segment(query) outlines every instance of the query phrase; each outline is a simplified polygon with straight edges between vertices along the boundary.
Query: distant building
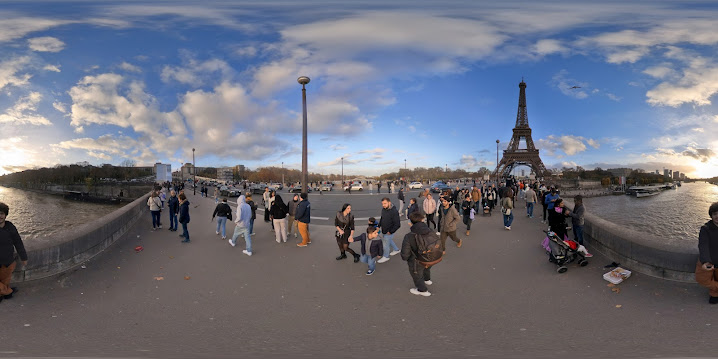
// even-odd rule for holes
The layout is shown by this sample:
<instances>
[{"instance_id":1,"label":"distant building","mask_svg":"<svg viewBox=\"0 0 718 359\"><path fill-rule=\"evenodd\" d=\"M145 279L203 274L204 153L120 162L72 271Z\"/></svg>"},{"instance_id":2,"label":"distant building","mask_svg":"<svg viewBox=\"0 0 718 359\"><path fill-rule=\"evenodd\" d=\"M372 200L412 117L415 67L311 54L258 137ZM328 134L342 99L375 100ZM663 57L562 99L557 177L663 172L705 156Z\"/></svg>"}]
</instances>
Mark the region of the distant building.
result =
<instances>
[{"instance_id":1,"label":"distant building","mask_svg":"<svg viewBox=\"0 0 718 359\"><path fill-rule=\"evenodd\" d=\"M614 168L612 169L607 169L607 171L611 173L613 177L629 177L633 171L633 169L629 168Z\"/></svg>"},{"instance_id":2,"label":"distant building","mask_svg":"<svg viewBox=\"0 0 718 359\"><path fill-rule=\"evenodd\" d=\"M231 181L233 180L233 176L235 168L231 167L220 167L222 168L217 168L217 180L222 182Z\"/></svg>"},{"instance_id":3,"label":"distant building","mask_svg":"<svg viewBox=\"0 0 718 359\"><path fill-rule=\"evenodd\" d=\"M181 168L181 179L184 180L191 178L195 175L194 170L194 166L190 163L185 163Z\"/></svg>"},{"instance_id":4,"label":"distant building","mask_svg":"<svg viewBox=\"0 0 718 359\"><path fill-rule=\"evenodd\" d=\"M172 172L172 178L173 182L178 182L182 181L182 175L181 170L177 170L177 171Z\"/></svg>"},{"instance_id":5,"label":"distant building","mask_svg":"<svg viewBox=\"0 0 718 359\"><path fill-rule=\"evenodd\" d=\"M672 178L672 173L673 171L668 169L664 169L664 177Z\"/></svg>"},{"instance_id":6,"label":"distant building","mask_svg":"<svg viewBox=\"0 0 718 359\"><path fill-rule=\"evenodd\" d=\"M680 178L680 174L682 174L678 171L673 171L672 178L675 180L679 180Z\"/></svg>"},{"instance_id":7,"label":"distant building","mask_svg":"<svg viewBox=\"0 0 718 359\"><path fill-rule=\"evenodd\" d=\"M245 166L243 165L236 165L234 168L235 171L239 179L243 180L246 179L245 174Z\"/></svg>"},{"instance_id":8,"label":"distant building","mask_svg":"<svg viewBox=\"0 0 718 359\"><path fill-rule=\"evenodd\" d=\"M660 175L660 170L655 170L655 174Z\"/></svg>"},{"instance_id":9,"label":"distant building","mask_svg":"<svg viewBox=\"0 0 718 359\"><path fill-rule=\"evenodd\" d=\"M169 164L156 163L154 166L155 181L161 183L165 182L172 181L172 176L171 165Z\"/></svg>"}]
</instances>

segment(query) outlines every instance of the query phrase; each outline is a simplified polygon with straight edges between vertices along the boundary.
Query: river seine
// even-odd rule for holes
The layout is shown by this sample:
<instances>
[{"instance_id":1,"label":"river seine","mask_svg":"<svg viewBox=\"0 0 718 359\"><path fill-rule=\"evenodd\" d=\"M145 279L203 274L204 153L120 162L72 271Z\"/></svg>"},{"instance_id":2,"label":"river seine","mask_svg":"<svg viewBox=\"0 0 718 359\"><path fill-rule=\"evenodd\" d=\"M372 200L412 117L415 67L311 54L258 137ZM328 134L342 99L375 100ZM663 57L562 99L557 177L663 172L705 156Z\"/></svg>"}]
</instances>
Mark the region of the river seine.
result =
<instances>
[{"instance_id":1,"label":"river seine","mask_svg":"<svg viewBox=\"0 0 718 359\"><path fill-rule=\"evenodd\" d=\"M587 212L617 224L632 228L654 236L658 239L668 239L697 240L700 227L709 220L708 209L711 203L718 201L718 186L701 182L699 183L685 183L673 190L666 190L655 196L640 198L625 195L588 198L584 200Z\"/></svg>"},{"instance_id":2,"label":"river seine","mask_svg":"<svg viewBox=\"0 0 718 359\"><path fill-rule=\"evenodd\" d=\"M7 219L17 227L21 237L25 240L56 235L74 226L87 223L119 209L123 205L99 204L65 200L61 196L38 193L0 186L0 201L5 203L11 208Z\"/></svg>"}]
</instances>

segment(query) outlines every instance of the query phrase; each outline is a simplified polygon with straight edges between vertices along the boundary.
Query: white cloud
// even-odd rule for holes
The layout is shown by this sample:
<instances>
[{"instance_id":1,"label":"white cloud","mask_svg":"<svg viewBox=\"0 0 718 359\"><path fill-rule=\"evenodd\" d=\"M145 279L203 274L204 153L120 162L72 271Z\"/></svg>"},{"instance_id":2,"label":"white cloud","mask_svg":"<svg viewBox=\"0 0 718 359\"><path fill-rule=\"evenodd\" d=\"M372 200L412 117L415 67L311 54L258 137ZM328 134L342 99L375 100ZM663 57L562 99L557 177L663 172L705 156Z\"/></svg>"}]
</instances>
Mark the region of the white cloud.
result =
<instances>
[{"instance_id":1,"label":"white cloud","mask_svg":"<svg viewBox=\"0 0 718 359\"><path fill-rule=\"evenodd\" d=\"M568 77L568 71L564 70L561 70L552 77L552 84L561 91L564 95L575 98L580 99L584 99L588 97L588 95L585 90L588 90L588 84Z\"/></svg>"},{"instance_id":2,"label":"white cloud","mask_svg":"<svg viewBox=\"0 0 718 359\"><path fill-rule=\"evenodd\" d=\"M13 107L7 110L4 114L0 115L0 123L6 123L20 125L26 124L39 126L44 125L52 125L52 123L43 116L37 114L37 107L43 96L38 92L32 92L24 97L19 98Z\"/></svg>"},{"instance_id":3,"label":"white cloud","mask_svg":"<svg viewBox=\"0 0 718 359\"><path fill-rule=\"evenodd\" d=\"M548 155L562 157L556 153L560 150L568 156L572 156L587 150L587 145L597 149L600 148L600 143L593 139L588 138L588 139L581 136L565 135L561 136L550 135L545 138L537 140L537 147L546 152Z\"/></svg>"},{"instance_id":4,"label":"white cloud","mask_svg":"<svg viewBox=\"0 0 718 359\"><path fill-rule=\"evenodd\" d=\"M63 114L67 113L67 109L65 104L64 104L60 102L57 101L53 102L53 108L54 108L59 112L63 113Z\"/></svg>"},{"instance_id":5,"label":"white cloud","mask_svg":"<svg viewBox=\"0 0 718 359\"><path fill-rule=\"evenodd\" d=\"M678 75L676 81L664 81L646 93L648 103L652 105L677 107L686 103L691 103L701 106L711 104L710 98L718 92L718 63L709 61L701 57L697 57Z\"/></svg>"},{"instance_id":6,"label":"white cloud","mask_svg":"<svg viewBox=\"0 0 718 359\"><path fill-rule=\"evenodd\" d=\"M252 46L245 46L247 47L242 47L237 49L235 52L238 55L244 57L253 57L257 55L258 51L256 47Z\"/></svg>"},{"instance_id":7,"label":"white cloud","mask_svg":"<svg viewBox=\"0 0 718 359\"><path fill-rule=\"evenodd\" d=\"M563 53L567 52L567 48L563 46L559 40L551 39L544 39L537 41L533 48L533 52L537 54L542 56L551 54L556 53Z\"/></svg>"},{"instance_id":8,"label":"white cloud","mask_svg":"<svg viewBox=\"0 0 718 359\"><path fill-rule=\"evenodd\" d=\"M621 101L622 98L612 93L606 93L606 96L610 99L617 102Z\"/></svg>"},{"instance_id":9,"label":"white cloud","mask_svg":"<svg viewBox=\"0 0 718 359\"><path fill-rule=\"evenodd\" d=\"M73 23L73 21L48 19L27 17L13 17L0 20L0 42L5 42L21 38L32 32L42 31L54 27Z\"/></svg>"},{"instance_id":10,"label":"white cloud","mask_svg":"<svg viewBox=\"0 0 718 359\"><path fill-rule=\"evenodd\" d=\"M28 45L31 50L41 52L59 52L64 49L65 43L60 40L56 38L47 36L48 37L42 37L32 38L28 40Z\"/></svg>"},{"instance_id":11,"label":"white cloud","mask_svg":"<svg viewBox=\"0 0 718 359\"><path fill-rule=\"evenodd\" d=\"M644 70L643 73L647 74L655 78L662 79L670 76L675 74L675 71L671 68L667 66L663 65L664 66L656 66L650 67Z\"/></svg>"},{"instance_id":12,"label":"white cloud","mask_svg":"<svg viewBox=\"0 0 718 359\"><path fill-rule=\"evenodd\" d=\"M142 69L139 67L131 64L127 62L122 62L119 66L121 69L129 72L140 73L142 72Z\"/></svg>"},{"instance_id":13,"label":"white cloud","mask_svg":"<svg viewBox=\"0 0 718 359\"><path fill-rule=\"evenodd\" d=\"M58 66L54 65L51 65L49 64L45 66L44 65L43 70L54 72L61 72L60 68Z\"/></svg>"},{"instance_id":14,"label":"white cloud","mask_svg":"<svg viewBox=\"0 0 718 359\"><path fill-rule=\"evenodd\" d=\"M24 74L19 74L26 66L30 64L30 57L24 56L0 62L0 91L7 86L22 86L28 84L32 75L26 73Z\"/></svg>"},{"instance_id":15,"label":"white cloud","mask_svg":"<svg viewBox=\"0 0 718 359\"><path fill-rule=\"evenodd\" d=\"M192 85L195 87L200 87L210 80L213 75L219 74L221 80L229 80L234 71L225 61L218 59L211 59L201 62L191 58L186 60L184 66L165 66L162 71L161 78L163 82L176 81L185 84Z\"/></svg>"}]
</instances>

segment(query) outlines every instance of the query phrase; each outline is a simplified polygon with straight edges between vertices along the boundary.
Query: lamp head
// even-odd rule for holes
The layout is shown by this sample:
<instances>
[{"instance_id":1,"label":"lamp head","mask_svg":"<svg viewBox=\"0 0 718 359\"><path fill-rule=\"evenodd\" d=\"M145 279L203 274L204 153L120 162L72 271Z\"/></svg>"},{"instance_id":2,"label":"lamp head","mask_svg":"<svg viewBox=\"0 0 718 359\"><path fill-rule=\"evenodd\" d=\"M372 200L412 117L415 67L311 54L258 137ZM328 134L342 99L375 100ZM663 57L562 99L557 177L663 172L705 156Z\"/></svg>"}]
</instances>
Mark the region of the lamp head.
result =
<instances>
[{"instance_id":1,"label":"lamp head","mask_svg":"<svg viewBox=\"0 0 718 359\"><path fill-rule=\"evenodd\" d=\"M309 83L310 82L310 78L306 76L300 76L297 80L299 84L305 85Z\"/></svg>"}]
</instances>

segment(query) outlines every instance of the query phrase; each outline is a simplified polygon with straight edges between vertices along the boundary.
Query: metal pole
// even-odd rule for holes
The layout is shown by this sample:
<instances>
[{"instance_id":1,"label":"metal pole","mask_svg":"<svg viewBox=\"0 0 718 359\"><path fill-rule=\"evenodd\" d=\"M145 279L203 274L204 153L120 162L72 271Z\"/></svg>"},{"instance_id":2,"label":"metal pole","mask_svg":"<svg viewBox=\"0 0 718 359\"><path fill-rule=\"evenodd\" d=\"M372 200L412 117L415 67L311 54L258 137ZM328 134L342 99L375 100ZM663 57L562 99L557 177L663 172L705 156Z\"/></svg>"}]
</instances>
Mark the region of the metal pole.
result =
<instances>
[{"instance_id":1,"label":"metal pole","mask_svg":"<svg viewBox=\"0 0 718 359\"><path fill-rule=\"evenodd\" d=\"M308 193L308 167L307 144L307 115L306 92L305 85L309 83L310 79L305 76L300 76L297 81L302 85L303 121L302 152L302 193Z\"/></svg>"},{"instance_id":2,"label":"metal pole","mask_svg":"<svg viewBox=\"0 0 718 359\"><path fill-rule=\"evenodd\" d=\"M282 164L282 186L284 186L285 182L284 172L283 165L283 161Z\"/></svg>"},{"instance_id":3,"label":"metal pole","mask_svg":"<svg viewBox=\"0 0 718 359\"><path fill-rule=\"evenodd\" d=\"M497 146L496 156L496 175L497 173L496 182L498 186L499 180L499 175L498 171L499 161L499 142L500 142L497 138L496 142Z\"/></svg>"},{"instance_id":4,"label":"metal pole","mask_svg":"<svg viewBox=\"0 0 718 359\"><path fill-rule=\"evenodd\" d=\"M343 157L341 157L341 170L342 182L341 186L342 184L342 188L343 190L344 182L343 165Z\"/></svg>"},{"instance_id":5,"label":"metal pole","mask_svg":"<svg viewBox=\"0 0 718 359\"><path fill-rule=\"evenodd\" d=\"M195 152L195 148L192 149L193 155L193 195L196 195L196 171Z\"/></svg>"}]
</instances>

